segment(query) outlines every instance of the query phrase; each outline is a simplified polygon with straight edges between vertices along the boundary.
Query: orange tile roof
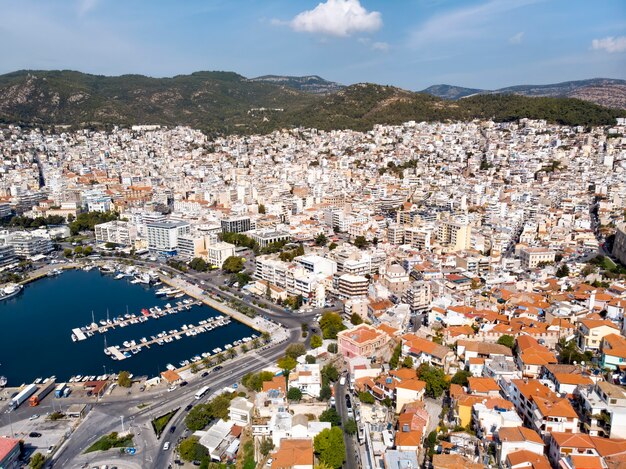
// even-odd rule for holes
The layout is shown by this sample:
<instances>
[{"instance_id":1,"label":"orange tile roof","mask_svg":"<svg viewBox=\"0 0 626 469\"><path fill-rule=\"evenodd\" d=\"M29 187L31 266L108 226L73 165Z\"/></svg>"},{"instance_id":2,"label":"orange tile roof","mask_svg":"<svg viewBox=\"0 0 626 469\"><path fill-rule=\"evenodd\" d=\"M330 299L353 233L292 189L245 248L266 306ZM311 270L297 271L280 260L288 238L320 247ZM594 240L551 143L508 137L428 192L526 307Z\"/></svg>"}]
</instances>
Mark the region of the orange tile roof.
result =
<instances>
[{"instance_id":1,"label":"orange tile roof","mask_svg":"<svg viewBox=\"0 0 626 469\"><path fill-rule=\"evenodd\" d=\"M295 466L313 466L314 462L313 449L313 443L311 439L281 439L279 450L273 453L272 469L287 469L292 468Z\"/></svg>"},{"instance_id":2,"label":"orange tile roof","mask_svg":"<svg viewBox=\"0 0 626 469\"><path fill-rule=\"evenodd\" d=\"M540 469L551 469L551 465L545 455L541 454L537 454L527 450L521 450L507 454L508 467L514 467L520 465L525 468Z\"/></svg>"},{"instance_id":3,"label":"orange tile roof","mask_svg":"<svg viewBox=\"0 0 626 469\"><path fill-rule=\"evenodd\" d=\"M492 378L486 377L468 377L468 388L471 393L477 392L484 393L495 391L499 392L500 388L496 381Z\"/></svg>"},{"instance_id":4,"label":"orange tile roof","mask_svg":"<svg viewBox=\"0 0 626 469\"><path fill-rule=\"evenodd\" d=\"M263 382L263 392L267 392L271 390L278 390L284 393L287 391L287 384L285 376L282 375L278 376L274 376L272 380Z\"/></svg>"},{"instance_id":5,"label":"orange tile roof","mask_svg":"<svg viewBox=\"0 0 626 469\"><path fill-rule=\"evenodd\" d=\"M422 438L422 431L418 430L411 430L413 431L404 432L400 431L396 433L395 438L395 442L396 446L415 447L420 447Z\"/></svg>"},{"instance_id":6,"label":"orange tile roof","mask_svg":"<svg viewBox=\"0 0 626 469\"><path fill-rule=\"evenodd\" d=\"M498 434L499 440L502 442L517 442L528 441L540 444L544 447L544 442L536 431L526 427L503 427L499 429Z\"/></svg>"}]
</instances>

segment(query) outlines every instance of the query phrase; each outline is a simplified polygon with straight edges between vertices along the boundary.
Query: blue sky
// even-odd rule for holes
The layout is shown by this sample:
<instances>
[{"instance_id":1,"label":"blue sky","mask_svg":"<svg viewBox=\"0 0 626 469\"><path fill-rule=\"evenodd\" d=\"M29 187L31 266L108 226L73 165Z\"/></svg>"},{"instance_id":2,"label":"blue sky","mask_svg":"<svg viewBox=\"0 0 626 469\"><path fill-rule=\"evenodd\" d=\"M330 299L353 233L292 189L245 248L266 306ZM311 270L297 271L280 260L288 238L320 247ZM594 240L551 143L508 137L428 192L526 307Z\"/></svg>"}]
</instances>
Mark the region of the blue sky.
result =
<instances>
[{"instance_id":1,"label":"blue sky","mask_svg":"<svg viewBox=\"0 0 626 469\"><path fill-rule=\"evenodd\" d=\"M0 0L0 73L23 69L71 69L106 75L138 73L154 76L169 76L201 70L229 70L251 77L267 74L298 75L314 74L346 84L369 81L417 90L439 83L490 89L518 84L538 84L596 77L626 78L626 0L228 0Z\"/></svg>"}]
</instances>

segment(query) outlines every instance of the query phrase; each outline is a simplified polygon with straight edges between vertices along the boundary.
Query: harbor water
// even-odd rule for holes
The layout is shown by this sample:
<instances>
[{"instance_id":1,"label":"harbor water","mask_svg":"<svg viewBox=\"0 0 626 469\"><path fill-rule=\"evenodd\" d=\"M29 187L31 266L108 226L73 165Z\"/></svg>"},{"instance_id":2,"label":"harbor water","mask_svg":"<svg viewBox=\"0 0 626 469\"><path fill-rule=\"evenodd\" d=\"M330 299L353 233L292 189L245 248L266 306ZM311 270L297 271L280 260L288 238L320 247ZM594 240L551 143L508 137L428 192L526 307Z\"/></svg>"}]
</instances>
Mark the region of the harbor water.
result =
<instances>
[{"instance_id":1,"label":"harbor water","mask_svg":"<svg viewBox=\"0 0 626 469\"><path fill-rule=\"evenodd\" d=\"M74 375L98 375L126 370L136 375L157 376L170 363L178 368L179 362L234 342L258 332L243 324L233 320L228 325L191 337L183 335L181 339L160 346L155 344L122 361L115 361L104 354L105 338L108 346L122 346L123 342L135 340L139 344L142 337L148 338L161 332L176 329L180 330L183 325L198 325L199 321L223 314L205 305L193 306L188 310L120 328L116 327L105 334L96 333L85 340L73 342L71 338L72 329L89 325L92 321L92 311L96 323L107 318L107 311L110 319L130 313L139 317L143 308L162 307L183 300L156 296L157 287L130 283L130 278L117 280L111 275L103 274L95 269L88 272L78 270L65 272L59 276L43 278L25 286L21 294L0 303L0 376L6 376L11 387L30 382L39 377L57 376L57 381L66 381Z\"/></svg>"}]
</instances>

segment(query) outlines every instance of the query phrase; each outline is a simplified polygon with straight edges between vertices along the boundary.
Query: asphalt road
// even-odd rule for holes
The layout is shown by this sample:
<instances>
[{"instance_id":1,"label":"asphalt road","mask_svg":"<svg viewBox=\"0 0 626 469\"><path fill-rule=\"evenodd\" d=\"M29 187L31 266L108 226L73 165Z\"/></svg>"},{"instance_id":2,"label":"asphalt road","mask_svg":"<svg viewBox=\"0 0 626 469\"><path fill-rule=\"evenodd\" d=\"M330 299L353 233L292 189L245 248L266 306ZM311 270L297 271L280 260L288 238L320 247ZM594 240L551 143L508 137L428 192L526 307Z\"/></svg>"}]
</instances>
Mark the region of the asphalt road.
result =
<instances>
[{"instance_id":1,"label":"asphalt road","mask_svg":"<svg viewBox=\"0 0 626 469\"><path fill-rule=\"evenodd\" d=\"M173 459L173 448L178 439L185 432L184 417L186 413L183 409L187 404L206 401L210 395L201 400L194 400L195 391L208 384L213 392L238 382L245 374L275 363L289 344L301 341L301 323L311 324L313 316L320 312L315 310L304 314L289 312L260 298L255 298L256 303L263 303L264 308L251 304L251 298L242 297L230 291L223 291L205 275L194 272L183 273L168 266L155 262L133 260L134 264L166 271L227 299L236 299L251 307L259 314L282 325L290 331L289 339L279 344L272 344L258 350L249 352L223 365L225 369L193 381L189 385L168 393L155 394L146 392L135 396L108 396L97 403L90 401L94 408L73 434L56 452L45 467L78 467L102 457L102 453L91 453L87 456L81 453L98 438L113 431L121 431L123 415L126 429L130 428L135 433L138 452L135 456L124 456L129 466L167 468ZM164 414L178 407L182 408L171 421L162 436L161 441L157 441L150 426L151 419ZM21 408L11 415L13 421L21 420L35 413L49 412L52 405L44 401L43 405L35 409ZM173 447L168 451L162 450L163 441L169 441ZM140 409L136 406L154 400L152 405ZM0 424L8 423L9 416L1 415ZM177 427L173 433L168 432L171 426ZM102 260L120 261L119 257Z\"/></svg>"},{"instance_id":2,"label":"asphalt road","mask_svg":"<svg viewBox=\"0 0 626 469\"><path fill-rule=\"evenodd\" d=\"M346 459L343 466L344 469L359 469L362 467L358 462L358 458L355 453L359 450L359 445L355 440L356 436L351 436L344 432L343 432L346 451ZM335 399L336 409L340 416L343 423L349 419L347 406L345 396L349 391L346 385L342 386L338 381L335 385ZM354 411L354 398L351 396L352 405Z\"/></svg>"},{"instance_id":3,"label":"asphalt road","mask_svg":"<svg viewBox=\"0 0 626 469\"><path fill-rule=\"evenodd\" d=\"M82 452L98 438L113 431L121 431L121 416L124 416L127 431L132 424L131 430L136 434L138 453L134 456L124 456L125 459L134 458L140 467L167 468L173 459L173 449L179 437L183 435L185 429L184 418L186 414L184 407L189 403L195 404L207 401L214 392L238 382L245 374L274 363L284 352L284 348L290 343L297 342L301 336L299 328L292 331L289 340L264 349L247 353L230 362L225 363L223 369L204 378L200 378L190 382L187 386L151 397L157 402L140 410L137 406L150 400L147 395L134 396L122 401L109 402L105 400L99 403L67 442L55 455L54 462L47 467L79 467L102 455L96 454L82 456ZM167 426L160 440L157 440L150 426L150 420L177 408L181 409ZM201 400L195 400L194 395L196 391L206 385L211 387L211 392ZM162 450L164 441L169 441L172 447L169 451ZM169 430L172 425L176 426L175 432L171 434Z\"/></svg>"}]
</instances>

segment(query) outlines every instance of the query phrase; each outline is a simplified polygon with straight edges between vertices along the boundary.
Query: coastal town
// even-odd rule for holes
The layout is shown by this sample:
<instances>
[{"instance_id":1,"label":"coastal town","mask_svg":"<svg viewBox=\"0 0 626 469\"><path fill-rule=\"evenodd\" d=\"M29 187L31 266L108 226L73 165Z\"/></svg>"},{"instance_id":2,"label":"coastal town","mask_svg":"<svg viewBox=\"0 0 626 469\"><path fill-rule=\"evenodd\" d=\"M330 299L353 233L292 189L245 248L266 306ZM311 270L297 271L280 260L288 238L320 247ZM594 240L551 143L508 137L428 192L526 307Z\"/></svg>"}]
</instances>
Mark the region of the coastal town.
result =
<instances>
[{"instance_id":1,"label":"coastal town","mask_svg":"<svg viewBox=\"0 0 626 469\"><path fill-rule=\"evenodd\" d=\"M216 310L178 328L121 344L109 343L101 352L111 357L111 373L21 384L6 376L0 409L0 467L14 469L36 458L45 467L231 467L286 469L340 468L405 469L409 468L610 469L626 467L626 217L626 119L618 118L612 127L558 126L541 120L444 122L407 122L401 126L377 125L367 132L297 128L261 135L211 137L193 128L149 125L103 129L43 128L8 125L0 127L0 302L18 301L42 276L70 275L62 271L98 269L104 276L152 289L169 303L109 319L83 320L64 333L64 339L78 345L99 340L111 329L154 324L164 316L183 317L192 307ZM158 375L134 376L126 371L142 348L162 348L189 340L206 341L205 353L161 365ZM253 330L225 345L211 347L209 339L236 321Z\"/></svg>"}]
</instances>

